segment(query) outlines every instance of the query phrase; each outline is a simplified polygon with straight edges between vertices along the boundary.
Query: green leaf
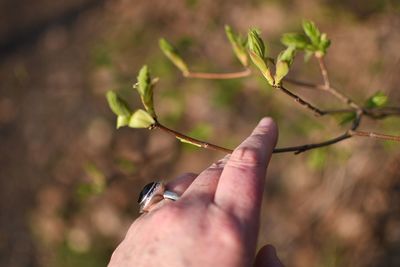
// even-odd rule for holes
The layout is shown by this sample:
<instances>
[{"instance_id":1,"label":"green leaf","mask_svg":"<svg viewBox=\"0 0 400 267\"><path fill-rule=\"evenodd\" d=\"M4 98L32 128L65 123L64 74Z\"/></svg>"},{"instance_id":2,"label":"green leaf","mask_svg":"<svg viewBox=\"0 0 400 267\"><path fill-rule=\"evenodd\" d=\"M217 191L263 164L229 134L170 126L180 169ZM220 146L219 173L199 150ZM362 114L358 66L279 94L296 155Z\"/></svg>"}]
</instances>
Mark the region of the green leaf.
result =
<instances>
[{"instance_id":1,"label":"green leaf","mask_svg":"<svg viewBox=\"0 0 400 267\"><path fill-rule=\"evenodd\" d=\"M139 72L137 79L137 86L133 86L137 88L143 104L148 113L153 117L156 118L156 115L154 107L153 96L153 84L154 84L150 74L149 68L145 65L144 65Z\"/></svg>"},{"instance_id":2,"label":"green leaf","mask_svg":"<svg viewBox=\"0 0 400 267\"><path fill-rule=\"evenodd\" d=\"M302 25L305 33L309 38L310 39L312 44L317 47L319 46L321 34L319 30L316 26L315 23L309 20L304 20Z\"/></svg>"},{"instance_id":3,"label":"green leaf","mask_svg":"<svg viewBox=\"0 0 400 267\"><path fill-rule=\"evenodd\" d=\"M366 107L369 108L377 108L385 106L387 104L388 98L383 92L379 91L377 92L369 98L367 100L365 104Z\"/></svg>"},{"instance_id":4,"label":"green leaf","mask_svg":"<svg viewBox=\"0 0 400 267\"><path fill-rule=\"evenodd\" d=\"M297 49L304 50L310 43L309 39L304 34L296 33L285 33L281 38L281 43L288 47L293 46Z\"/></svg>"},{"instance_id":5,"label":"green leaf","mask_svg":"<svg viewBox=\"0 0 400 267\"><path fill-rule=\"evenodd\" d=\"M131 116L117 116L117 125L116 127L117 129L121 127L127 126L129 125L130 117Z\"/></svg>"},{"instance_id":6,"label":"green leaf","mask_svg":"<svg viewBox=\"0 0 400 267\"><path fill-rule=\"evenodd\" d=\"M308 20L304 20L306 21L303 21L303 29L305 33L310 40L311 41L311 45L307 45L305 48L306 51L310 51L314 52L318 55L321 56L325 55L331 43L331 42L328 38L326 33L321 33L319 30L316 26L314 22Z\"/></svg>"},{"instance_id":7,"label":"green leaf","mask_svg":"<svg viewBox=\"0 0 400 267\"><path fill-rule=\"evenodd\" d=\"M319 51L323 53L324 54L326 54L327 50L329 47L331 43L330 39L327 38L327 34L325 33L324 33L321 35L319 47Z\"/></svg>"},{"instance_id":8,"label":"green leaf","mask_svg":"<svg viewBox=\"0 0 400 267\"><path fill-rule=\"evenodd\" d=\"M296 48L293 46L291 46L289 47L283 51L278 55L278 61L283 61L287 62L291 65L293 62L296 52Z\"/></svg>"},{"instance_id":9,"label":"green leaf","mask_svg":"<svg viewBox=\"0 0 400 267\"><path fill-rule=\"evenodd\" d=\"M186 64L177 51L166 39L162 38L159 41L159 45L161 50L178 69L180 69L184 76L186 76L189 74L189 70Z\"/></svg>"},{"instance_id":10,"label":"green leaf","mask_svg":"<svg viewBox=\"0 0 400 267\"><path fill-rule=\"evenodd\" d=\"M284 77L288 74L289 70L289 65L287 62L283 61L278 61L276 67L276 72L274 78L276 86L277 85L279 85Z\"/></svg>"},{"instance_id":11,"label":"green leaf","mask_svg":"<svg viewBox=\"0 0 400 267\"><path fill-rule=\"evenodd\" d=\"M248 65L248 57L245 46L244 44L247 42L243 41L241 37L233 31L229 25L225 25L225 31L228 39L231 44L234 53L243 66L247 67Z\"/></svg>"},{"instance_id":12,"label":"green leaf","mask_svg":"<svg viewBox=\"0 0 400 267\"><path fill-rule=\"evenodd\" d=\"M290 46L279 54L276 66L276 72L274 78L276 86L280 84L282 79L288 74L290 66L292 65L295 56L296 50L295 46Z\"/></svg>"},{"instance_id":13,"label":"green leaf","mask_svg":"<svg viewBox=\"0 0 400 267\"><path fill-rule=\"evenodd\" d=\"M130 118L129 125L129 127L134 128L148 128L155 124L155 119L147 112L145 110L139 109L135 111Z\"/></svg>"},{"instance_id":14,"label":"green leaf","mask_svg":"<svg viewBox=\"0 0 400 267\"><path fill-rule=\"evenodd\" d=\"M261 72L262 74L271 86L274 85L274 78L273 78L270 70L264 60L259 57L252 52L250 51L249 50L249 54L252 61L258 68Z\"/></svg>"},{"instance_id":15,"label":"green leaf","mask_svg":"<svg viewBox=\"0 0 400 267\"><path fill-rule=\"evenodd\" d=\"M263 41L259 34L259 31L255 29L250 29L248 33L248 48L250 52L251 52L260 58L263 59L265 58L265 46Z\"/></svg>"},{"instance_id":16,"label":"green leaf","mask_svg":"<svg viewBox=\"0 0 400 267\"><path fill-rule=\"evenodd\" d=\"M148 94L150 89L151 89L151 78L149 70L146 64L140 69L138 76L137 77L138 84L137 82L137 89L140 95L143 96Z\"/></svg>"},{"instance_id":17,"label":"green leaf","mask_svg":"<svg viewBox=\"0 0 400 267\"><path fill-rule=\"evenodd\" d=\"M264 43L259 35L258 31L254 29L251 29L248 34L248 48L251 61L254 63L261 72L271 86L272 85L274 84L274 80L270 71L264 59L266 55L265 52L265 48Z\"/></svg>"},{"instance_id":18,"label":"green leaf","mask_svg":"<svg viewBox=\"0 0 400 267\"><path fill-rule=\"evenodd\" d=\"M124 116L129 117L131 114L131 110L126 102L119 97L115 92L110 90L110 91L107 92L106 96L109 106L114 113L119 116Z\"/></svg>"}]
</instances>

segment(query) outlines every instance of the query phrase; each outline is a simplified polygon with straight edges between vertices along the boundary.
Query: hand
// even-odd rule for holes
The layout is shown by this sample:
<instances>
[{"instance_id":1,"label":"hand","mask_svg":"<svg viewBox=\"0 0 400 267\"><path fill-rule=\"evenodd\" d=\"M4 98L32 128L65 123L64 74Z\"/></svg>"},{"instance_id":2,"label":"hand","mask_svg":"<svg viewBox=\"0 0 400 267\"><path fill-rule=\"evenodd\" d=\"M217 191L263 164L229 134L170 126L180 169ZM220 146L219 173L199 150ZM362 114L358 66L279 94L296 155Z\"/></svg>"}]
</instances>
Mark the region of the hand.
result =
<instances>
[{"instance_id":1,"label":"hand","mask_svg":"<svg viewBox=\"0 0 400 267\"><path fill-rule=\"evenodd\" d=\"M283 266L278 259L272 246L266 246L261 249L254 262L254 257L259 227L259 219L267 165L277 140L277 129L273 121L268 118L264 118L245 141L236 148L232 154L215 163L198 175L187 174L180 177L166 185L168 190L176 192L181 196L178 201L163 200L153 207L150 212L139 217L131 226L124 240L114 252L109 265L113 267L142 266L172 266L176 267L185 266L194 266L205 267L210 266L233 267L252 266L255 261L255 266L278 267Z\"/></svg>"}]
</instances>

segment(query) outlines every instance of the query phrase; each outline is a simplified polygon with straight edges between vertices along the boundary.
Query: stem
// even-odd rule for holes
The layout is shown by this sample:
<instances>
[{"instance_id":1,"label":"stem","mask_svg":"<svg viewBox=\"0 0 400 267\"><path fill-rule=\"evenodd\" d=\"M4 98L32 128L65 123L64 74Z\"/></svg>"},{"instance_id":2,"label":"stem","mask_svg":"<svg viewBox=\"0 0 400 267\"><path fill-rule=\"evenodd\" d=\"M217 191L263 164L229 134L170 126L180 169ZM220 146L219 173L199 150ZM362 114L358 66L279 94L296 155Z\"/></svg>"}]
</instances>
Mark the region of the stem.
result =
<instances>
[{"instance_id":1,"label":"stem","mask_svg":"<svg viewBox=\"0 0 400 267\"><path fill-rule=\"evenodd\" d=\"M211 79L228 79L241 78L249 76L251 73L250 69L244 69L246 70L240 72L226 73L211 73L193 72L189 72L189 73L185 75L185 77L190 78Z\"/></svg>"},{"instance_id":2,"label":"stem","mask_svg":"<svg viewBox=\"0 0 400 267\"><path fill-rule=\"evenodd\" d=\"M365 115L370 117L374 119L382 119L389 116L396 116L400 115L400 107L384 107L382 108L376 108L368 109L364 109L365 113Z\"/></svg>"},{"instance_id":3,"label":"stem","mask_svg":"<svg viewBox=\"0 0 400 267\"><path fill-rule=\"evenodd\" d=\"M347 132L337 137L323 142L317 143L309 144L298 146L289 147L279 148L274 149L274 153L276 153L295 152L295 154L299 154L308 150L323 147L337 143L346 139L350 138L352 136Z\"/></svg>"},{"instance_id":4,"label":"stem","mask_svg":"<svg viewBox=\"0 0 400 267\"><path fill-rule=\"evenodd\" d=\"M281 153L294 152L295 154L299 154L309 150L328 146L345 140L355 136L367 137L379 139L384 140L400 142L400 136L396 136L376 133L374 132L369 132L359 131L355 130L359 125L361 118L360 113L355 120L351 129L340 135L334 138L322 142L289 147L275 148L272 153ZM234 150L229 149L216 145L193 138L183 134L171 129L164 126L158 122L152 128L157 128L162 130L178 139L183 140L194 145L204 148L231 154Z\"/></svg>"},{"instance_id":5,"label":"stem","mask_svg":"<svg viewBox=\"0 0 400 267\"><path fill-rule=\"evenodd\" d=\"M316 57L318 61L319 65L323 78L324 82L324 86L320 89L324 90L330 93L344 103L355 109L359 110L363 109L357 104L349 98L338 91L335 88L331 87L329 79L328 73L323 56L316 56Z\"/></svg>"},{"instance_id":6,"label":"stem","mask_svg":"<svg viewBox=\"0 0 400 267\"><path fill-rule=\"evenodd\" d=\"M389 116L393 116L400 115L400 107L393 107L371 108L366 108L360 107L360 109L365 113L363 114L374 119L381 119ZM301 86L305 88L319 90L325 90L325 86L323 85L315 84L302 81L290 78L285 78L285 81L295 85ZM357 107L353 105L353 108L349 109L327 110L323 112L326 114L343 113L350 112L354 112L358 110L358 104ZM334 88L330 88L336 91L337 92ZM344 101L347 103L347 100Z\"/></svg>"},{"instance_id":7,"label":"stem","mask_svg":"<svg viewBox=\"0 0 400 267\"><path fill-rule=\"evenodd\" d=\"M282 92L286 94L292 98L297 102L313 112L318 116L321 116L326 114L325 112L319 109L308 102L301 98L297 95L291 92L287 89L282 86L284 85L275 85L277 86L272 86L274 87L281 90Z\"/></svg>"},{"instance_id":8,"label":"stem","mask_svg":"<svg viewBox=\"0 0 400 267\"><path fill-rule=\"evenodd\" d=\"M357 136L374 138L383 140L400 142L400 136L396 136L383 134L372 132L358 131L354 131L353 130L349 131L349 133L351 136Z\"/></svg>"},{"instance_id":9,"label":"stem","mask_svg":"<svg viewBox=\"0 0 400 267\"><path fill-rule=\"evenodd\" d=\"M325 63L323 59L323 56L319 55L316 56L316 57L318 61L319 65L323 78L325 87L328 88L330 88L330 83L328 74L327 69Z\"/></svg>"},{"instance_id":10,"label":"stem","mask_svg":"<svg viewBox=\"0 0 400 267\"><path fill-rule=\"evenodd\" d=\"M193 138L178 132L167 127L163 125L158 122L156 122L153 126L153 128L157 128L171 135L180 140L182 140L197 146L204 148L223 152L227 153L231 153L234 151L233 150L222 147L206 142Z\"/></svg>"}]
</instances>

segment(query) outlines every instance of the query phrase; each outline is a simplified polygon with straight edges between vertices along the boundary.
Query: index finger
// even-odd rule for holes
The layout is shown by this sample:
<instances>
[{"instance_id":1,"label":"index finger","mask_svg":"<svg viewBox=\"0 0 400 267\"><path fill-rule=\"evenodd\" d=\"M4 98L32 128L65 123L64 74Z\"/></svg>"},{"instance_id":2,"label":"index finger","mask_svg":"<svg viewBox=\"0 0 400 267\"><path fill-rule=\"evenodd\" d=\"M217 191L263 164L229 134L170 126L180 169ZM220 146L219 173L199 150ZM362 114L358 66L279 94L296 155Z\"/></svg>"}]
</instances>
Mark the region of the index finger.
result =
<instances>
[{"instance_id":1,"label":"index finger","mask_svg":"<svg viewBox=\"0 0 400 267\"><path fill-rule=\"evenodd\" d=\"M264 118L259 123L250 136L235 149L225 166L220 178L214 200L216 204L236 217L242 222L246 224L250 223L250 226L258 222L267 166L277 141L277 128L274 122L269 118Z\"/></svg>"}]
</instances>

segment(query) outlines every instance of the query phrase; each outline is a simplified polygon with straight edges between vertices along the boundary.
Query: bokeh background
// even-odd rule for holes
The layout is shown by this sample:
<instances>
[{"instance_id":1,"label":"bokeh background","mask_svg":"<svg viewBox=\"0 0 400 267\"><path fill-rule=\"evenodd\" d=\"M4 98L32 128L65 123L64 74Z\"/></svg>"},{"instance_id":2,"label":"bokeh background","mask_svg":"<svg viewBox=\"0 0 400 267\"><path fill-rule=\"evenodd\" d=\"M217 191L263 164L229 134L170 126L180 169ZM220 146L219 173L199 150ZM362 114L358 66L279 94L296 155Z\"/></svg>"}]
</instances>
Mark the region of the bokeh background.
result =
<instances>
[{"instance_id":1,"label":"bokeh background","mask_svg":"<svg viewBox=\"0 0 400 267\"><path fill-rule=\"evenodd\" d=\"M343 131L336 118L325 117L317 118L268 86L259 76L229 81L185 80L158 49L158 38L165 37L176 44L194 71L235 71L241 68L231 52L223 30L225 23L244 33L252 26L260 28L272 54L276 55L282 48L279 42L281 33L300 30L301 19L312 19L333 41L326 60L334 86L361 103L378 89L389 95L391 105L400 105L400 30L400 6L397 0L344 0L224 1L204 0L110 1L88 0L51 1L1 0L0 8L0 266L17 267L104 266L131 223L138 215L136 198L143 185L157 178L171 179L184 172L198 172L224 155L183 145L160 131L115 129L115 117L108 108L104 95L108 89L118 90L135 108L140 106L137 95L132 89L138 69L146 63L159 78L155 99L161 121L172 128L232 148L246 137L262 116L273 116L280 128L279 146L295 145L327 139ZM400 266L400 144L355 138L333 146L297 155L283 154L273 156L267 176L259 244L272 243L286 266ZM299 56L289 76L313 82L321 82L316 61L305 63ZM366 120L361 129L393 134L400 134L400 118L389 118L378 122ZM330 96L291 86L289 87L322 108L344 107Z\"/></svg>"}]
</instances>

